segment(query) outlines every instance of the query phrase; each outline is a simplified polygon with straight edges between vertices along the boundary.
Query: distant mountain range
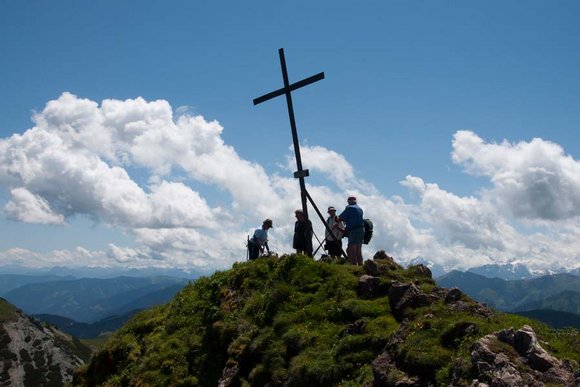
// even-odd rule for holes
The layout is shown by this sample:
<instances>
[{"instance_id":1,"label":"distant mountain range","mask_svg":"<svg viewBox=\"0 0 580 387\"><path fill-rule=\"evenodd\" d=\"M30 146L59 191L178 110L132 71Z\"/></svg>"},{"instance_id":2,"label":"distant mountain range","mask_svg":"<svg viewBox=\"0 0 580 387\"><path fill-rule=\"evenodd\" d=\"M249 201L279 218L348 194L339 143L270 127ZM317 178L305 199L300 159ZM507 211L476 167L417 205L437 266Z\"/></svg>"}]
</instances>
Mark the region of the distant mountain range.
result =
<instances>
[{"instance_id":1,"label":"distant mountain range","mask_svg":"<svg viewBox=\"0 0 580 387\"><path fill-rule=\"evenodd\" d=\"M519 262L510 262L501 264L489 264L470 268L465 271L491 278L498 278L506 280L514 280L535 278L555 274L568 274L580 276L580 268L570 270L563 268L557 268L541 270L533 270L524 264ZM408 266L422 264L430 268L433 278L438 278L457 270L453 268L438 264L422 257L418 257L406 263Z\"/></svg>"},{"instance_id":2,"label":"distant mountain range","mask_svg":"<svg viewBox=\"0 0 580 387\"><path fill-rule=\"evenodd\" d=\"M139 277L164 276L176 277L190 279L194 279L204 275L211 275L215 270L189 270L169 268L157 268L153 267L149 268L134 269L118 267L64 267L58 266L47 268L32 268L13 265L0 266L0 274L37 276L44 276L67 277L74 279L87 278L113 278L122 276Z\"/></svg>"},{"instance_id":3,"label":"distant mountain range","mask_svg":"<svg viewBox=\"0 0 580 387\"><path fill-rule=\"evenodd\" d=\"M90 278L70 280L55 279L50 277L48 282L29 283L8 291L2 296L27 313L36 315L47 314L62 316L83 323L92 323L113 316L124 315L136 309L142 309L169 301L184 286L188 283L189 279L163 276L141 278L137 277L120 277L108 279L100 279ZM7 275L3 275L4 283L15 283L16 280L7 281Z\"/></svg>"},{"instance_id":4,"label":"distant mountain range","mask_svg":"<svg viewBox=\"0 0 580 387\"><path fill-rule=\"evenodd\" d=\"M43 283L57 281L68 280L72 280L77 279L73 276L61 276L52 274L36 275L14 274L0 274L0 297L4 296L8 292L19 287L30 284L39 283Z\"/></svg>"},{"instance_id":5,"label":"distant mountain range","mask_svg":"<svg viewBox=\"0 0 580 387\"><path fill-rule=\"evenodd\" d=\"M45 314L33 315L34 318L40 321L48 323L56 327L60 330L80 339L89 339L102 337L112 333L121 327L130 320L130 318L143 309L137 309L125 314L112 316L92 323L81 323L65 317L55 315Z\"/></svg>"},{"instance_id":6,"label":"distant mountain range","mask_svg":"<svg viewBox=\"0 0 580 387\"><path fill-rule=\"evenodd\" d=\"M437 285L444 287L457 287L478 301L483 302L495 308L508 312L526 312L526 316L533 316L554 326L565 326L565 323L571 323L576 327L580 327L580 280L579 276L568 274L557 274L528 279L507 281L499 278L490 278L470 272L453 271L437 279ZM550 315L549 311L566 313L568 314L556 313Z\"/></svg>"}]
</instances>

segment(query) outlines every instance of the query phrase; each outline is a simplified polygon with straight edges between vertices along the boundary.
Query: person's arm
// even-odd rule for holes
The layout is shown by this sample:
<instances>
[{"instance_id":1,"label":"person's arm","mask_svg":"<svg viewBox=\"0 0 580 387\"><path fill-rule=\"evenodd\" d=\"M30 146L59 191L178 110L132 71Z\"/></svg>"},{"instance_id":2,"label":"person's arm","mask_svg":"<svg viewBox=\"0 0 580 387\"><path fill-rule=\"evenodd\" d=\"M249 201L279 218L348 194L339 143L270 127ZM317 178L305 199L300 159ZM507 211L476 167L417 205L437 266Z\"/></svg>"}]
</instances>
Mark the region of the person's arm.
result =
<instances>
[{"instance_id":1,"label":"person's arm","mask_svg":"<svg viewBox=\"0 0 580 387\"><path fill-rule=\"evenodd\" d=\"M344 233L346 228L344 222L339 219L338 219L336 223L333 226L333 228L335 228L339 230L343 235Z\"/></svg>"}]
</instances>

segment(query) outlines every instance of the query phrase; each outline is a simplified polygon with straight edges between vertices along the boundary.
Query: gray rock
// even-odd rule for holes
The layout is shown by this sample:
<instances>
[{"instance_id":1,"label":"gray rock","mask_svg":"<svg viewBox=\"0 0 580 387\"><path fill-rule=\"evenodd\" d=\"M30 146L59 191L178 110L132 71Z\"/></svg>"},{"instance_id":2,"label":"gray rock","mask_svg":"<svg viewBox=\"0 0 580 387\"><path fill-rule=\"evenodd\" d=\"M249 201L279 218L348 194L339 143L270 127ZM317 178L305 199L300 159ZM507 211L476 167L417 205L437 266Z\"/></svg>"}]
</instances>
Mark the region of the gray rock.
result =
<instances>
[{"instance_id":1,"label":"gray rock","mask_svg":"<svg viewBox=\"0 0 580 387\"><path fill-rule=\"evenodd\" d=\"M394 316L400 321L404 316L405 309L410 308L417 308L429 305L435 300L435 297L430 297L422 291L413 283L407 283L405 284L397 282L392 282L388 292L390 305Z\"/></svg>"},{"instance_id":2,"label":"gray rock","mask_svg":"<svg viewBox=\"0 0 580 387\"><path fill-rule=\"evenodd\" d=\"M232 387L240 385L239 376L239 364L235 361L229 360L226 364L222 372L222 376L218 382L218 387Z\"/></svg>"},{"instance_id":3,"label":"gray rock","mask_svg":"<svg viewBox=\"0 0 580 387\"><path fill-rule=\"evenodd\" d=\"M378 276L380 273L379 268L376 262L372 260L366 260L363 265L363 268L368 275L374 276Z\"/></svg>"},{"instance_id":4,"label":"gray rock","mask_svg":"<svg viewBox=\"0 0 580 387\"><path fill-rule=\"evenodd\" d=\"M514 386L542 386L546 383L565 386L572 386L576 383L571 364L567 362L563 362L552 356L542 348L533 329L526 325L517 331L510 328L485 336L477 341L472 348L471 357L473 370L480 376L471 385L477 386L485 382L491 386L509 387ZM506 350L496 343L498 341L509 344L514 350Z\"/></svg>"},{"instance_id":5,"label":"gray rock","mask_svg":"<svg viewBox=\"0 0 580 387\"><path fill-rule=\"evenodd\" d=\"M364 274L360 277L358 282L357 293L358 297L365 299L370 299L375 297L381 280L377 277Z\"/></svg>"}]
</instances>

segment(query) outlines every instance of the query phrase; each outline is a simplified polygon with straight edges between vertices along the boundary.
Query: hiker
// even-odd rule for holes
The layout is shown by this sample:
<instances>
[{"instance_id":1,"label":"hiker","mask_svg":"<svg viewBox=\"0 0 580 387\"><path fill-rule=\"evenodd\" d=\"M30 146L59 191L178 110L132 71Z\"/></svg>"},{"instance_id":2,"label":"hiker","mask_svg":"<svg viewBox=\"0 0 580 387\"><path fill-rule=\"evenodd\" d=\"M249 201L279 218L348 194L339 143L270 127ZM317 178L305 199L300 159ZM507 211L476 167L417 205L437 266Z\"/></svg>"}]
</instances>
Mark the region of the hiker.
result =
<instances>
[{"instance_id":1,"label":"hiker","mask_svg":"<svg viewBox=\"0 0 580 387\"><path fill-rule=\"evenodd\" d=\"M310 257L314 256L313 255L313 251L312 240L313 230L311 221L305 217L304 213L302 209L296 209L295 214L296 219L295 225L293 241L293 248L296 249L297 253L302 253Z\"/></svg>"},{"instance_id":2,"label":"hiker","mask_svg":"<svg viewBox=\"0 0 580 387\"><path fill-rule=\"evenodd\" d=\"M362 247L364 235L364 230L363 211L357 204L356 197L352 196L347 199L348 204L343 212L339 215L339 219L345 222L346 226L346 232L348 239L348 246L346 252L350 263L354 265L362 265L363 261L362 252Z\"/></svg>"},{"instance_id":3,"label":"hiker","mask_svg":"<svg viewBox=\"0 0 580 387\"><path fill-rule=\"evenodd\" d=\"M344 235L345 229L345 225L336 215L336 210L334 206L330 206L327 211L329 215L327 219L328 228L332 231L332 235L327 229L325 233L326 250L328 251L328 255L338 257L342 256L342 238Z\"/></svg>"},{"instance_id":4,"label":"hiker","mask_svg":"<svg viewBox=\"0 0 580 387\"><path fill-rule=\"evenodd\" d=\"M273 227L273 223L271 219L265 219L261 227L255 230L253 237L248 240L248 249L249 259L252 260L256 259L263 253L265 248L269 254L270 253L268 243L268 230Z\"/></svg>"}]
</instances>

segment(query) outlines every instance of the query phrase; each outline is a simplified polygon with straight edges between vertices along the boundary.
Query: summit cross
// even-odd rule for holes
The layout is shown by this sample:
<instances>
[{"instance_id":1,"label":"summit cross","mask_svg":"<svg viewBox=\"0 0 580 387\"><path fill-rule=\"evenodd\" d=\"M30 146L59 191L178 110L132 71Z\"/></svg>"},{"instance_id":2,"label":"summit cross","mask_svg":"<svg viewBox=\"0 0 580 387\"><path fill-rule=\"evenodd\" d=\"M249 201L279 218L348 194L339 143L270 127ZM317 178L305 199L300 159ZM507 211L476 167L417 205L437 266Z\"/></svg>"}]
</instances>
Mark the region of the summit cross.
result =
<instances>
[{"instance_id":1,"label":"summit cross","mask_svg":"<svg viewBox=\"0 0 580 387\"><path fill-rule=\"evenodd\" d=\"M324 79L324 73L322 72L310 77L291 84L289 82L283 48L279 48L279 54L284 84L284 87L264 95L253 100L254 105L256 105L282 95L286 95L288 111L292 133L297 169L294 173L294 177L299 179L302 205L302 209L306 218L308 218L307 202L308 194L306 190L304 178L309 175L308 169L303 169L296 125L292 101L291 92L305 86L320 80Z\"/></svg>"}]
</instances>

